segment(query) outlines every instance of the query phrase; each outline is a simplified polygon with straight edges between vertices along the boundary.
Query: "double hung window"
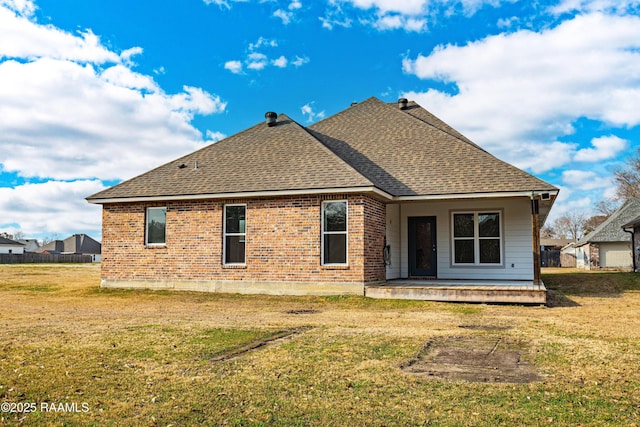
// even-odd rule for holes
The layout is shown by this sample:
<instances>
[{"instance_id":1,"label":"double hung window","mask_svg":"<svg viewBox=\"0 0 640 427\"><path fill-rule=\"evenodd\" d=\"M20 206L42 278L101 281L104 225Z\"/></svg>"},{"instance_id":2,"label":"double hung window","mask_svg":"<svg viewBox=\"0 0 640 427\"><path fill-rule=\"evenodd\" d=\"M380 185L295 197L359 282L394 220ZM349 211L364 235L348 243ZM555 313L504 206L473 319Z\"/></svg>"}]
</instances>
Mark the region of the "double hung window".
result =
<instances>
[{"instance_id":1,"label":"double hung window","mask_svg":"<svg viewBox=\"0 0 640 427\"><path fill-rule=\"evenodd\" d=\"M224 264L246 264L246 205L225 205L224 208Z\"/></svg>"},{"instance_id":2,"label":"double hung window","mask_svg":"<svg viewBox=\"0 0 640 427\"><path fill-rule=\"evenodd\" d=\"M502 241L501 224L500 222L501 212L456 212L452 214L453 242L453 265L498 265L502 264Z\"/></svg>"},{"instance_id":3,"label":"double hung window","mask_svg":"<svg viewBox=\"0 0 640 427\"><path fill-rule=\"evenodd\" d=\"M347 201L331 201L322 203L322 265L347 265L348 232L347 227Z\"/></svg>"}]
</instances>

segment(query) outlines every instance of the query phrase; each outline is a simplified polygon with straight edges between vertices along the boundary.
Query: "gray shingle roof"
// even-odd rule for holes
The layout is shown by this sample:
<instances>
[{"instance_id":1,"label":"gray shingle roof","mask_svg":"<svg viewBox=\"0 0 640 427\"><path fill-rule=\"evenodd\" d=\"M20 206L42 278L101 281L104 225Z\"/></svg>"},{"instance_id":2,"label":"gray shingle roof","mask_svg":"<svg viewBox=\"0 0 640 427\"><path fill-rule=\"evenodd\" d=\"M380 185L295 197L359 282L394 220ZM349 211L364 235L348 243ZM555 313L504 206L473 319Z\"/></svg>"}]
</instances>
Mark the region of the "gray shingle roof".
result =
<instances>
[{"instance_id":1,"label":"gray shingle roof","mask_svg":"<svg viewBox=\"0 0 640 427\"><path fill-rule=\"evenodd\" d=\"M375 98L371 98L309 127L310 131L336 153L374 182L380 188L395 196L433 195L527 191L537 190L553 192L556 188L491 155L414 103L409 104L410 108L403 110L382 102Z\"/></svg>"},{"instance_id":2,"label":"gray shingle roof","mask_svg":"<svg viewBox=\"0 0 640 427\"><path fill-rule=\"evenodd\" d=\"M91 196L87 200L145 197L184 196L270 191L335 189L373 186L395 196L437 195L523 191L552 191L556 188L491 155L414 102L404 110L371 98L307 128L303 127L283 114L278 117L276 126L268 127L262 123L146 173Z\"/></svg>"},{"instance_id":3,"label":"gray shingle roof","mask_svg":"<svg viewBox=\"0 0 640 427\"><path fill-rule=\"evenodd\" d=\"M371 187L372 183L311 136L306 129L282 113L278 118L275 126L269 127L262 123L132 179L93 195L88 199L210 194L264 191L297 190L352 187Z\"/></svg>"},{"instance_id":4,"label":"gray shingle roof","mask_svg":"<svg viewBox=\"0 0 640 427\"><path fill-rule=\"evenodd\" d=\"M630 198L616 211L606 220L590 233L577 242L575 246L582 246L588 243L605 242L626 242L631 240L630 235L622 229L622 226L640 215L640 199L634 198Z\"/></svg>"},{"instance_id":5,"label":"gray shingle roof","mask_svg":"<svg viewBox=\"0 0 640 427\"><path fill-rule=\"evenodd\" d=\"M0 236L0 244L5 245L20 246L24 246L24 244L7 238Z\"/></svg>"}]
</instances>

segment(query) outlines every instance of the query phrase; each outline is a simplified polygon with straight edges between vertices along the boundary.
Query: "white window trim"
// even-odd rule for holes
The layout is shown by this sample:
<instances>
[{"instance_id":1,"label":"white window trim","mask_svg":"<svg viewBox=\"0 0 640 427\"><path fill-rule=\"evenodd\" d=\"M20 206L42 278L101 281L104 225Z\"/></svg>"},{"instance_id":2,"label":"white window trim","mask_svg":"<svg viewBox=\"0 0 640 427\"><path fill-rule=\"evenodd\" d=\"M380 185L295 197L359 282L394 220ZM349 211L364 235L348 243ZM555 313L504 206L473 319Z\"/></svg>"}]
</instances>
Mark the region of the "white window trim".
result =
<instances>
[{"instance_id":1,"label":"white window trim","mask_svg":"<svg viewBox=\"0 0 640 427\"><path fill-rule=\"evenodd\" d=\"M147 207L145 213L145 246L166 246L167 234L167 212L168 210L166 206L154 206L152 207ZM165 209L165 241L162 243L149 243L149 235L148 231L149 223L149 211L155 209Z\"/></svg>"},{"instance_id":2,"label":"white window trim","mask_svg":"<svg viewBox=\"0 0 640 427\"><path fill-rule=\"evenodd\" d=\"M349 208L347 200L328 200L322 202L321 211L321 266L348 266L349 264L349 216L348 210ZM345 247L346 254L345 255L346 263L325 263L325 234L345 234L346 238ZM330 203L345 203L346 209L346 231L325 231L325 206Z\"/></svg>"},{"instance_id":3,"label":"white window trim","mask_svg":"<svg viewBox=\"0 0 640 427\"><path fill-rule=\"evenodd\" d=\"M224 204L223 207L223 246L222 261L223 265L227 265L232 266L236 265L239 266L245 266L247 256L246 252L247 248L246 242L247 228L247 204ZM245 258L244 262L238 263L239 262L229 263L226 262L226 236L244 236L245 240ZM245 209L245 233L227 233L226 228L227 211L227 207L234 207L237 206L243 206Z\"/></svg>"},{"instance_id":4,"label":"white window trim","mask_svg":"<svg viewBox=\"0 0 640 427\"><path fill-rule=\"evenodd\" d=\"M458 267L500 267L504 266L504 234L503 230L504 224L504 213L502 209L485 209L481 210L471 210L451 211L450 219L451 225L451 265ZM470 237L463 237L455 238L455 228L454 216L460 214L474 214L474 234L473 238L474 244L474 263L455 263L455 240L470 240ZM478 216L484 214L491 214L496 212L499 216L500 225L499 228L499 236L495 237L479 237L479 225ZM499 239L500 259L500 263L480 263L480 249L479 240L494 240Z\"/></svg>"}]
</instances>

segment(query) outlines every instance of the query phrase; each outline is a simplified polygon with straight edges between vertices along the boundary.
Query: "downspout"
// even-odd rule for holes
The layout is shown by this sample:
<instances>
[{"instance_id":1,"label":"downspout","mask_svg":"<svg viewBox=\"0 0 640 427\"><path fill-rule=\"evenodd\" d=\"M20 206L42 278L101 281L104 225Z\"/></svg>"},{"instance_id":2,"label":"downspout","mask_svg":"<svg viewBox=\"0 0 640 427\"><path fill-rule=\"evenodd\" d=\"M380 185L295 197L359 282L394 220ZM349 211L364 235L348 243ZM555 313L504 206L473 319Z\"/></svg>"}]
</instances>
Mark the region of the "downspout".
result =
<instances>
[{"instance_id":1,"label":"downspout","mask_svg":"<svg viewBox=\"0 0 640 427\"><path fill-rule=\"evenodd\" d=\"M623 228L623 231L631 234L631 245L632 261L633 271L637 273L637 268L636 255L635 250L636 252L635 237L634 228L630 231L626 230L628 229Z\"/></svg>"}]
</instances>

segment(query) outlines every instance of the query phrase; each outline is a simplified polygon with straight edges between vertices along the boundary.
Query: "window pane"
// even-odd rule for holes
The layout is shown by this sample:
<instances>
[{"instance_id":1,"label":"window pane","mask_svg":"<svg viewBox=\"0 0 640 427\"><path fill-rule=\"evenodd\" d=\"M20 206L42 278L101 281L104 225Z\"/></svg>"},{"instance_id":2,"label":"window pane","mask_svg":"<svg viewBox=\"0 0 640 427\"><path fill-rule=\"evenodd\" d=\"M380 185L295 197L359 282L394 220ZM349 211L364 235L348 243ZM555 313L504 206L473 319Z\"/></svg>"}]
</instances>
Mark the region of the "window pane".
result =
<instances>
[{"instance_id":1,"label":"window pane","mask_svg":"<svg viewBox=\"0 0 640 427\"><path fill-rule=\"evenodd\" d=\"M331 202L324 204L324 231L347 231L347 202Z\"/></svg>"},{"instance_id":2,"label":"window pane","mask_svg":"<svg viewBox=\"0 0 640 427\"><path fill-rule=\"evenodd\" d=\"M147 210L147 244L164 244L166 235L166 208L151 208Z\"/></svg>"},{"instance_id":3,"label":"window pane","mask_svg":"<svg viewBox=\"0 0 640 427\"><path fill-rule=\"evenodd\" d=\"M346 234L324 234L324 264L346 264L347 260L346 248L347 238Z\"/></svg>"},{"instance_id":4,"label":"window pane","mask_svg":"<svg viewBox=\"0 0 640 427\"><path fill-rule=\"evenodd\" d=\"M478 215L479 229L479 237L500 237L499 213L484 213Z\"/></svg>"},{"instance_id":5,"label":"window pane","mask_svg":"<svg viewBox=\"0 0 640 427\"><path fill-rule=\"evenodd\" d=\"M479 241L480 257L480 263L491 263L500 264L500 243L499 239L482 239Z\"/></svg>"},{"instance_id":6,"label":"window pane","mask_svg":"<svg viewBox=\"0 0 640 427\"><path fill-rule=\"evenodd\" d=\"M246 206L225 206L226 212L226 233L245 233L245 214Z\"/></svg>"},{"instance_id":7,"label":"window pane","mask_svg":"<svg viewBox=\"0 0 640 427\"><path fill-rule=\"evenodd\" d=\"M245 263L245 236L226 236L225 255L225 263Z\"/></svg>"},{"instance_id":8,"label":"window pane","mask_svg":"<svg viewBox=\"0 0 640 427\"><path fill-rule=\"evenodd\" d=\"M474 214L454 214L454 237L474 237Z\"/></svg>"},{"instance_id":9,"label":"window pane","mask_svg":"<svg viewBox=\"0 0 640 427\"><path fill-rule=\"evenodd\" d=\"M474 263L474 241L469 239L462 240L455 240L454 245L454 255L455 263Z\"/></svg>"}]
</instances>

